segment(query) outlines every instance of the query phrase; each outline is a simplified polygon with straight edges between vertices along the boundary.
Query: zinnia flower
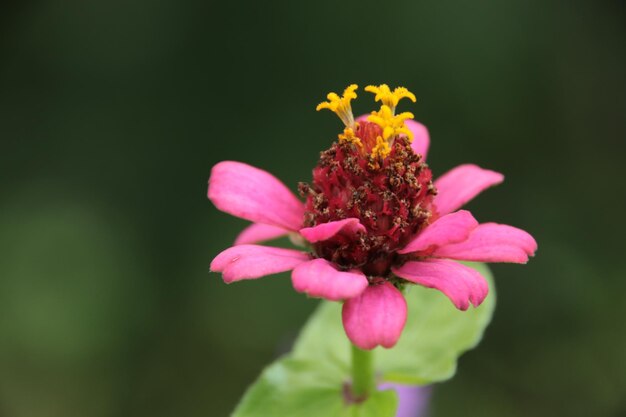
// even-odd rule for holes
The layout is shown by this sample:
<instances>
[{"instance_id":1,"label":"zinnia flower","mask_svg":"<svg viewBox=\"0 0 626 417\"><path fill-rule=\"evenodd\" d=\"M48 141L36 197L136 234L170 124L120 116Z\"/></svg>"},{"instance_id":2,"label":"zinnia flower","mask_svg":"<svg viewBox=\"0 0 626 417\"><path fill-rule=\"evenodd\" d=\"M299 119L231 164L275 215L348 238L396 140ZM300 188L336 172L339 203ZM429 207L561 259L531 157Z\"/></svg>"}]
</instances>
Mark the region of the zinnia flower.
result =
<instances>
[{"instance_id":1,"label":"zinnia flower","mask_svg":"<svg viewBox=\"0 0 626 417\"><path fill-rule=\"evenodd\" d=\"M407 318L407 305L401 290L410 283L440 290L460 311L481 304L489 292L488 283L476 270L456 261L502 262L525 263L537 248L535 240L527 232L511 226L493 223L479 224L468 210L458 210L482 191L503 181L503 174L468 164L456 167L433 182L431 171L425 161L429 145L429 132L407 112L396 114L396 106L403 97L415 102L415 96L405 88L391 89L385 84L366 88L381 104L380 110L354 120L350 103L356 96L357 85L350 85L341 96L331 92L317 108L335 111L346 127L330 148L322 153L310 184L301 183L298 187L304 203L276 178L267 172L240 162L224 161L213 167L209 182L208 197L221 211L254 222L237 237L234 246L220 253L211 263L211 271L222 273L226 283L290 271L294 289L313 297L343 302L342 319L347 336L359 348L368 350L380 345L389 349L398 341ZM283 249L256 244L288 234L305 244L306 250Z\"/></svg>"}]
</instances>

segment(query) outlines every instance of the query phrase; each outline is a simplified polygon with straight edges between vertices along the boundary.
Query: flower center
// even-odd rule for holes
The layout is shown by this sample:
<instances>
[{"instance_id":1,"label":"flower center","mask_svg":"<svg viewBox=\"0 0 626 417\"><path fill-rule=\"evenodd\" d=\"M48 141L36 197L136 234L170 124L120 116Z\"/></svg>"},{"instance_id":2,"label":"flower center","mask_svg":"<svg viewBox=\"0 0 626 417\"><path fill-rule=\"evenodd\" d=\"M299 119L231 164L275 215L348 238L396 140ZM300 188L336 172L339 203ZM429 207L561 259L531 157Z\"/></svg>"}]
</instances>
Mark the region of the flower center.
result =
<instances>
[{"instance_id":1,"label":"flower center","mask_svg":"<svg viewBox=\"0 0 626 417\"><path fill-rule=\"evenodd\" d=\"M350 108L347 117L345 111L350 101L336 95L331 97L341 101L342 114L340 118L352 121L339 136L339 141L322 153L319 161L313 172L312 184L300 184L300 192L306 199L305 227L350 218L358 218L366 229L366 233L352 234L340 234L329 240L313 244L316 255L347 269L358 268L368 275L386 277L397 258L395 251L406 245L411 237L418 233L436 216L432 203L436 191L432 183L432 174L420 155L416 154L411 147L412 134L403 121L414 116L409 113L394 114L398 100L404 97L415 99L411 93L401 88L392 91L385 85L365 89L376 93L376 98L384 103L379 111L372 112L366 121L355 122ZM346 90L352 98L356 97L354 84ZM332 100L329 93L330 103L323 103L317 108L331 108Z\"/></svg>"}]
</instances>

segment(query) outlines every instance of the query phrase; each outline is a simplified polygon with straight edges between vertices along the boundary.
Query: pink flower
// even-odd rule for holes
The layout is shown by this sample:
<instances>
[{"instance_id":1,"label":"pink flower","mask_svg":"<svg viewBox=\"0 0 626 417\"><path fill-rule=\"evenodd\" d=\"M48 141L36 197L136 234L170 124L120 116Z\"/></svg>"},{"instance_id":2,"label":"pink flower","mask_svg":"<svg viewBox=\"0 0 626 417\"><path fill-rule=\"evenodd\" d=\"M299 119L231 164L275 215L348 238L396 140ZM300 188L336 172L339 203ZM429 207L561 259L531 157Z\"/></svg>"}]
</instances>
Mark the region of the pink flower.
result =
<instances>
[{"instance_id":1,"label":"pink flower","mask_svg":"<svg viewBox=\"0 0 626 417\"><path fill-rule=\"evenodd\" d=\"M427 129L408 113L395 114L395 107L401 98L415 99L411 93L401 87L392 91L385 85L367 87L383 103L380 110L354 120L349 103L356 95L354 85L347 88L342 97L333 93L317 109L327 108L338 114L346 126L338 141L322 154L319 163L314 169L312 183L298 186L304 203L276 178L267 172L240 162L227 161L219 163L213 168L209 182L208 197L218 209L254 223L241 232L233 246L220 253L211 263L211 271L222 273L226 283L290 271L295 290L311 296L344 302L342 316L344 328L349 339L361 349L372 349L379 345L390 349L398 341L407 318L407 305L401 290L406 285L412 283L439 290L460 310L481 304L489 292L487 282L477 271L455 261L502 262L526 263L538 248L535 240L526 232L511 226L493 223L479 224L469 211L459 209L484 190L503 181L502 174L469 164L456 167L434 181L425 160L430 141ZM307 251L263 246L257 243L289 234L307 243Z\"/></svg>"}]
</instances>

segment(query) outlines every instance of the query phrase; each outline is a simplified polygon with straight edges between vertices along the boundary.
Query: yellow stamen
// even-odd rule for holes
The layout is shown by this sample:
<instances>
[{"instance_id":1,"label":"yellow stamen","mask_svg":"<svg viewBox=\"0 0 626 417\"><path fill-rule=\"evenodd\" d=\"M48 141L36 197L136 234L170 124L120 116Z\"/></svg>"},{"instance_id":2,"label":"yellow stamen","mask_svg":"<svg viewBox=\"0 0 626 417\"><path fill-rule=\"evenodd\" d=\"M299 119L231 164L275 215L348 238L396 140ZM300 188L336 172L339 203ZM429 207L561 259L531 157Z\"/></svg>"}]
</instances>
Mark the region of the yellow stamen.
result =
<instances>
[{"instance_id":1,"label":"yellow stamen","mask_svg":"<svg viewBox=\"0 0 626 417\"><path fill-rule=\"evenodd\" d=\"M405 136L411 143L413 139L413 132L406 126L405 121L414 117L412 113L406 112L395 114L397 104L402 99L407 98L414 102L416 101L415 95L403 87L397 87L392 91L386 83L378 86L369 85L364 89L375 94L375 100L381 102L381 107L379 111L374 111L367 117L368 121L377 124L381 129L380 136L376 136L376 143L369 153L371 157L374 165L378 166L379 162L391 153L393 143L400 135ZM333 92L327 95L327 101L320 103L315 110L328 109L334 112L342 120L346 127L338 136L340 143L350 143L360 147L363 153L373 145L368 141L365 146L356 133L358 125L354 119L350 102L357 97L356 91L358 87L355 83L346 88L341 96Z\"/></svg>"},{"instance_id":2,"label":"yellow stamen","mask_svg":"<svg viewBox=\"0 0 626 417\"><path fill-rule=\"evenodd\" d=\"M397 115L394 115L390 107L386 105L382 105L380 111L375 111L366 119L369 121L375 123L383 129L383 139L387 140L399 134L404 134L409 138L409 142L413 140L413 134L406 126L404 122L407 119L411 119L415 116L409 112L404 112Z\"/></svg>"},{"instance_id":3,"label":"yellow stamen","mask_svg":"<svg viewBox=\"0 0 626 417\"><path fill-rule=\"evenodd\" d=\"M338 137L341 143L342 142L347 142L352 143L360 147L362 147L363 146L361 140L355 134L354 130L350 127L346 127L343 132L343 134L339 134Z\"/></svg>"},{"instance_id":4,"label":"yellow stamen","mask_svg":"<svg viewBox=\"0 0 626 417\"><path fill-rule=\"evenodd\" d=\"M376 146L372 148L371 155L374 158L380 157L380 158L384 159L390 154L391 150L390 146L387 140L383 139L383 137L379 136L376 138L377 142Z\"/></svg>"},{"instance_id":5,"label":"yellow stamen","mask_svg":"<svg viewBox=\"0 0 626 417\"><path fill-rule=\"evenodd\" d=\"M352 84L345 89L342 97L338 96L337 94L332 92L327 95L328 101L320 103L316 108L317 111L324 109L328 109L336 113L348 128L354 128L355 124L350 102L357 97L355 91L358 87L356 84Z\"/></svg>"},{"instance_id":6,"label":"yellow stamen","mask_svg":"<svg viewBox=\"0 0 626 417\"><path fill-rule=\"evenodd\" d=\"M392 92L387 84L382 84L378 86L369 85L364 90L375 94L375 101L381 101L383 105L385 105L389 107L393 113L399 101L404 98L407 98L416 103L416 98L414 94L404 87L397 87Z\"/></svg>"}]
</instances>

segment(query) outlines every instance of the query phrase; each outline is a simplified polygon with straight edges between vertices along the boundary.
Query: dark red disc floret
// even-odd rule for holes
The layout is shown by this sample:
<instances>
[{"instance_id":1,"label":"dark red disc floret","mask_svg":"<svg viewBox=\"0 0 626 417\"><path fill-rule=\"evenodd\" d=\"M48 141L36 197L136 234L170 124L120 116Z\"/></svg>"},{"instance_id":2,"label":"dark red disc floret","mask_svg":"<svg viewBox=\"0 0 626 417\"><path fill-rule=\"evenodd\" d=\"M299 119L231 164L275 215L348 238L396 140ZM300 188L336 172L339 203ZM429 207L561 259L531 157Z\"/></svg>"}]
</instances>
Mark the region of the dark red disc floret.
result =
<instances>
[{"instance_id":1,"label":"dark red disc floret","mask_svg":"<svg viewBox=\"0 0 626 417\"><path fill-rule=\"evenodd\" d=\"M380 134L380 128L372 123L362 121L356 133L362 142L362 146L349 142L334 143L331 148L321 153L318 165L314 168L312 184L300 184L300 192L306 199L305 228L347 218L358 218L367 231L356 235L340 234L327 241L319 242L313 245L316 255L332 262L345 269L359 268L369 276L387 277L390 273L390 268L397 260L396 250L401 249L414 236L433 220L436 215L432 202L436 192L432 182L432 173L421 157L413 151L407 138L403 136L396 138L392 144L390 154L385 158L371 158L370 152L375 143L376 136Z\"/></svg>"}]
</instances>

